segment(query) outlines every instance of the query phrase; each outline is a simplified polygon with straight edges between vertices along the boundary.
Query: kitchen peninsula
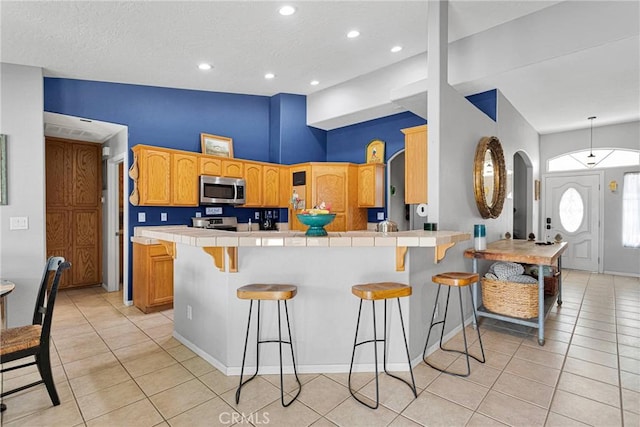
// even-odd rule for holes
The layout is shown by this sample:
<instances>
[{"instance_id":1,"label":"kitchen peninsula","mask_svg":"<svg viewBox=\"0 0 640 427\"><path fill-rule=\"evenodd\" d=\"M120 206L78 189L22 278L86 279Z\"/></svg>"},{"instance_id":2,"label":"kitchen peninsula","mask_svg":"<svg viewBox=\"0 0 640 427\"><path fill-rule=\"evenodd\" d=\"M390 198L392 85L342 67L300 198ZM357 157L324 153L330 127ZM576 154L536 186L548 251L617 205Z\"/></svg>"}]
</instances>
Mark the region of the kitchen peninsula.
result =
<instances>
[{"instance_id":1,"label":"kitchen peninsula","mask_svg":"<svg viewBox=\"0 0 640 427\"><path fill-rule=\"evenodd\" d=\"M308 237L302 232L235 232L200 229L182 226L136 227L132 242L139 244L164 244L174 256L174 334L176 338L227 375L239 374L246 323L248 304L236 298L236 289L249 283L278 283L295 284L298 288L297 296L288 304L299 372L305 373L320 372L348 372L359 300L351 294L351 286L357 283L391 281L412 284L413 297L404 299L402 307L412 359L418 359L422 350L435 291L430 281L434 266L445 257L446 250L456 244L471 239L468 233L452 231L405 231L387 234L375 232L330 232L327 237ZM261 337L277 336L277 311L274 304L263 304ZM406 370L406 356L401 345L392 341L389 346L388 365L391 370ZM261 352L261 374L278 372L277 350ZM374 370L370 351L356 357L358 371ZM391 321L391 338L401 336L399 322ZM370 317L370 305L362 314ZM381 314L383 304L376 304ZM370 325L364 318L362 325ZM365 328L361 333L372 333Z\"/></svg>"}]
</instances>

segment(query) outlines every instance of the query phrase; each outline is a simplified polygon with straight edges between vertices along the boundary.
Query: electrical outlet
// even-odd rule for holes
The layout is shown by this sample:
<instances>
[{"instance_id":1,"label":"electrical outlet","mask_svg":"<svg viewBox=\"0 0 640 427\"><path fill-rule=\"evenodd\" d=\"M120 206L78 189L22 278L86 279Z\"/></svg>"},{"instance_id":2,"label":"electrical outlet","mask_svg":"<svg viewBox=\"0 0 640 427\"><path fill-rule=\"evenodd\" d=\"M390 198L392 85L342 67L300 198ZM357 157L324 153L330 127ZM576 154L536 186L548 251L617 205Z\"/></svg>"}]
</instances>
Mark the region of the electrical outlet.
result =
<instances>
[{"instance_id":1,"label":"electrical outlet","mask_svg":"<svg viewBox=\"0 0 640 427\"><path fill-rule=\"evenodd\" d=\"M384 220L384 212L378 212L377 215L377 220Z\"/></svg>"},{"instance_id":2,"label":"electrical outlet","mask_svg":"<svg viewBox=\"0 0 640 427\"><path fill-rule=\"evenodd\" d=\"M26 230L29 228L28 225L28 217L10 217L10 225L9 229L12 230Z\"/></svg>"},{"instance_id":3,"label":"electrical outlet","mask_svg":"<svg viewBox=\"0 0 640 427\"><path fill-rule=\"evenodd\" d=\"M188 320L192 320L192 307L191 305L187 305L187 318Z\"/></svg>"},{"instance_id":4,"label":"electrical outlet","mask_svg":"<svg viewBox=\"0 0 640 427\"><path fill-rule=\"evenodd\" d=\"M200 218L202 215L202 213L200 212L196 212L195 215L195 217Z\"/></svg>"},{"instance_id":5,"label":"electrical outlet","mask_svg":"<svg viewBox=\"0 0 640 427\"><path fill-rule=\"evenodd\" d=\"M162 212L161 215L161 220L162 222L166 222L167 220L167 214L166 212Z\"/></svg>"},{"instance_id":6,"label":"electrical outlet","mask_svg":"<svg viewBox=\"0 0 640 427\"><path fill-rule=\"evenodd\" d=\"M259 220L260 218L260 214L259 212L255 212L254 217L254 219Z\"/></svg>"},{"instance_id":7,"label":"electrical outlet","mask_svg":"<svg viewBox=\"0 0 640 427\"><path fill-rule=\"evenodd\" d=\"M146 222L146 213L144 212L139 212L138 215L138 222L142 223Z\"/></svg>"}]
</instances>

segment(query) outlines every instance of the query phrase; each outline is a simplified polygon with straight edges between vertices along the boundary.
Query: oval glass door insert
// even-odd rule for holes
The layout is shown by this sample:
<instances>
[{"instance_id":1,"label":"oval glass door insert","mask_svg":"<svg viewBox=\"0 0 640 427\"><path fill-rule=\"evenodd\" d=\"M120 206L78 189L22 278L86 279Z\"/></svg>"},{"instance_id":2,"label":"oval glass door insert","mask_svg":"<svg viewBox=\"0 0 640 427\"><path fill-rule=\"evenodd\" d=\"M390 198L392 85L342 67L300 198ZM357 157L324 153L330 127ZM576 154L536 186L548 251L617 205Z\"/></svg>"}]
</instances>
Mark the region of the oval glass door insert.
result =
<instances>
[{"instance_id":1,"label":"oval glass door insert","mask_svg":"<svg viewBox=\"0 0 640 427\"><path fill-rule=\"evenodd\" d=\"M562 227L568 232L575 232L580 226L584 218L584 203L582 198L578 191L575 188L571 187L562 194L559 205L559 216Z\"/></svg>"}]
</instances>

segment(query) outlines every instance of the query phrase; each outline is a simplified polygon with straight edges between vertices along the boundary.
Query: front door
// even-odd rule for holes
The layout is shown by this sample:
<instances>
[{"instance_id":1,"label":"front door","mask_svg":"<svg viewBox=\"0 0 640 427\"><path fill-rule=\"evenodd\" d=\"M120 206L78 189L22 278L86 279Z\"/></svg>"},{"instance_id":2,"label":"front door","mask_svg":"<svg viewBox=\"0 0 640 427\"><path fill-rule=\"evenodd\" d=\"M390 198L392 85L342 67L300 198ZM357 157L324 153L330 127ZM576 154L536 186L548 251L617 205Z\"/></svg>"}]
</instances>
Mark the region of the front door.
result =
<instances>
[{"instance_id":1,"label":"front door","mask_svg":"<svg viewBox=\"0 0 640 427\"><path fill-rule=\"evenodd\" d=\"M560 234L563 240L569 243L568 247L562 257L562 265L566 268L598 272L600 255L599 229L600 211L600 173L572 176L545 176L544 189L545 199L544 232L547 241L554 241L556 235Z\"/></svg>"}]
</instances>

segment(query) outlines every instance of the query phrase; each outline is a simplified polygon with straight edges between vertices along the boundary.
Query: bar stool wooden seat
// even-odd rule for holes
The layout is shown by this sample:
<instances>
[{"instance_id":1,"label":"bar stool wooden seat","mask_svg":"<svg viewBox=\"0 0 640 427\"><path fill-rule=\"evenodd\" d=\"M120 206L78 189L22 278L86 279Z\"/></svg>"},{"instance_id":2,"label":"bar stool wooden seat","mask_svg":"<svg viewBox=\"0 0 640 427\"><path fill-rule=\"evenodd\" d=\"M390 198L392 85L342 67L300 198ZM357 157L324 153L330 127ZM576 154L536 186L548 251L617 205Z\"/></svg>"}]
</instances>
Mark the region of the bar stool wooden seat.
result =
<instances>
[{"instance_id":1,"label":"bar stool wooden seat","mask_svg":"<svg viewBox=\"0 0 640 427\"><path fill-rule=\"evenodd\" d=\"M456 376L466 377L470 375L470 356L481 363L485 363L485 356L477 320L476 308L473 303L473 297L470 285L478 281L479 277L477 273L459 272L447 272L432 276L432 281L438 284L438 288L435 301L427 338L423 352L423 361L431 367L441 372ZM431 331L434 326L442 323L442 329L439 342L439 347L444 351L460 353L466 355L467 369L466 374L458 373L446 370L435 366L427 360L426 353ZM460 311L465 350L463 351L454 349L444 348L442 342L445 328L449 302L450 292L452 287L458 288ZM464 324L464 313L462 301L462 287L468 287L472 309L482 356L482 360L475 356L470 354L469 352ZM435 317L439 294L442 286L448 286L444 316L441 321L435 321Z\"/></svg>"},{"instance_id":2,"label":"bar stool wooden seat","mask_svg":"<svg viewBox=\"0 0 640 427\"><path fill-rule=\"evenodd\" d=\"M359 284L352 286L352 293L360 299L359 309L349 374L348 383L350 393L358 402L372 409L377 409L379 405L378 353L377 350L377 342L384 342L383 359L383 364L384 372L390 376L403 382L410 387L415 397L417 397L416 387L414 377L412 370L405 329L401 309L400 298L409 296L413 293L411 286L393 282L382 282L378 283ZM411 384L406 380L388 372L386 360L387 350L387 299L397 298L398 307L410 375L411 375ZM373 343L374 347L375 374L376 388L376 400L375 407L359 399L354 393L351 387L351 378L356 349L359 345ZM362 308L362 304L364 300L368 300L372 301L373 324L373 339L358 342L358 333ZM376 329L376 317L375 300L384 300L384 335L383 339L378 339Z\"/></svg>"},{"instance_id":3,"label":"bar stool wooden seat","mask_svg":"<svg viewBox=\"0 0 640 427\"><path fill-rule=\"evenodd\" d=\"M280 284L251 284L239 288L236 296L240 299L250 300L250 304L241 371L239 386L236 392L236 404L238 404L242 387L257 376L259 369L259 350L260 344L267 343L279 343L280 376L281 400L282 406L287 407L296 400L301 391L301 383L297 373L291 334L289 317L287 305L287 300L294 298L297 293L297 287L294 285ZM269 300L278 302L278 339L260 340L260 315L261 301L267 301ZM243 382L243 378L249 334L251 323L253 301L257 301L257 320L256 343L256 371L252 376ZM298 390L295 396L287 403L285 403L284 396L284 384L282 354L282 344L286 344L290 346L293 368L296 380L298 384ZM283 301L288 335L288 341L282 339L281 306Z\"/></svg>"}]
</instances>

